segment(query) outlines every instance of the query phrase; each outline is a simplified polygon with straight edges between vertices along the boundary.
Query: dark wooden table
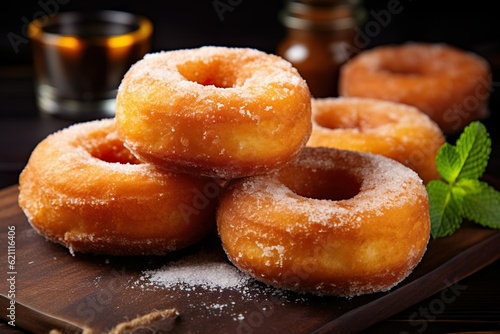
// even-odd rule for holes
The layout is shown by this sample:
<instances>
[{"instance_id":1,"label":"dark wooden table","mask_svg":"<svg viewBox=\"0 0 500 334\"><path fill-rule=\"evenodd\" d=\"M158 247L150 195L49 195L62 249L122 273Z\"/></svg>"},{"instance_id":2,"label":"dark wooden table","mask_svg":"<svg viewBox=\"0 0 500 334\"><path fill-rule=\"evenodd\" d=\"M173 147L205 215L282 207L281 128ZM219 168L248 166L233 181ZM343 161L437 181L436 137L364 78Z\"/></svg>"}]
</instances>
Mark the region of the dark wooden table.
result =
<instances>
[{"instance_id":1,"label":"dark wooden table","mask_svg":"<svg viewBox=\"0 0 500 334\"><path fill-rule=\"evenodd\" d=\"M493 263L467 277L459 282L453 298L438 293L369 328L365 333L440 333L500 331L500 260ZM0 189L17 183L18 176L25 164L31 151L39 141L52 132L72 124L73 122L40 115L35 106L31 71L29 66L0 68ZM490 132L493 142L493 151L487 173L494 178L500 178L500 132L495 111L499 110L496 94L491 101L492 116L484 122ZM0 323L0 333L22 333L22 330ZM453 142L456 137L448 139ZM1 256L5 256L5 250Z\"/></svg>"}]
</instances>

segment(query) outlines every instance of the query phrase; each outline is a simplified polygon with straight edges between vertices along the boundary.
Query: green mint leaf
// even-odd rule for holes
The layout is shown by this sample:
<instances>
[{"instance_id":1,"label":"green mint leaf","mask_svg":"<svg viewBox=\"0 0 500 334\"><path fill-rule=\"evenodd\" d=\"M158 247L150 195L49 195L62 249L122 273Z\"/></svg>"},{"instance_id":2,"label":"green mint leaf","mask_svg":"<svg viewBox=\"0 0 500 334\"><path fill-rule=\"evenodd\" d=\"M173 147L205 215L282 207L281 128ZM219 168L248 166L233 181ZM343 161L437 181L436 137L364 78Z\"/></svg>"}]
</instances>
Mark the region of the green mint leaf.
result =
<instances>
[{"instance_id":1,"label":"green mint leaf","mask_svg":"<svg viewBox=\"0 0 500 334\"><path fill-rule=\"evenodd\" d=\"M455 192L452 186L440 180L433 180L426 185L429 198L429 208L431 224L431 234L434 239L451 235L459 228L462 221L462 208L463 194L460 192Z\"/></svg>"},{"instance_id":2,"label":"green mint leaf","mask_svg":"<svg viewBox=\"0 0 500 334\"><path fill-rule=\"evenodd\" d=\"M477 179L482 176L487 166L489 157L491 150L491 140L485 127L480 121L474 121L467 126L462 133L456 143L456 149L460 156L462 164L457 179Z\"/></svg>"},{"instance_id":3,"label":"green mint leaf","mask_svg":"<svg viewBox=\"0 0 500 334\"><path fill-rule=\"evenodd\" d=\"M486 227L500 229L500 193L494 188L489 185L485 182L479 180L461 179L454 187L459 188L465 193L464 200L462 204L464 218Z\"/></svg>"},{"instance_id":4,"label":"green mint leaf","mask_svg":"<svg viewBox=\"0 0 500 334\"><path fill-rule=\"evenodd\" d=\"M444 143L436 155L436 166L442 179L429 182L426 187L429 197L429 207L431 223L431 234L433 238L437 238L452 235L459 227L464 218L481 225L487 227L500 229L500 192L479 179L486 169L491 151L491 140L487 131L483 124L477 120L465 127L455 146Z\"/></svg>"},{"instance_id":5,"label":"green mint leaf","mask_svg":"<svg viewBox=\"0 0 500 334\"><path fill-rule=\"evenodd\" d=\"M450 144L445 142L438 151L436 158L436 166L439 173L443 179L450 183L454 182L460 173L463 163L462 158L460 154L454 146Z\"/></svg>"}]
</instances>

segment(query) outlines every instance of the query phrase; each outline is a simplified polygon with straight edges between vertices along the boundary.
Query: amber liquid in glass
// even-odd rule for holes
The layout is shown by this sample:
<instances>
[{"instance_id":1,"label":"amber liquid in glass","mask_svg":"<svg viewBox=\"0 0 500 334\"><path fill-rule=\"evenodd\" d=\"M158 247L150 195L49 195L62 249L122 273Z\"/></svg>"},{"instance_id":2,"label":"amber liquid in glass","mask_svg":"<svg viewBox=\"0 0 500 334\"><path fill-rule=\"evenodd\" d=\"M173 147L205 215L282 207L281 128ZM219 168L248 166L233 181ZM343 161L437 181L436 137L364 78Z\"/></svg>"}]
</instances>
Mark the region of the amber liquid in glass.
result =
<instances>
[{"instance_id":1,"label":"amber liquid in glass","mask_svg":"<svg viewBox=\"0 0 500 334\"><path fill-rule=\"evenodd\" d=\"M81 20L64 21L46 25L42 29L42 38L33 39L34 62L37 75L36 87L38 106L45 112L65 118L77 120L88 120L98 118L114 116L114 104L118 87L127 70L150 50L149 39L133 40L130 34L139 28L138 24L132 24L104 21L100 19L85 18ZM119 35L121 39L109 39Z\"/></svg>"}]
</instances>

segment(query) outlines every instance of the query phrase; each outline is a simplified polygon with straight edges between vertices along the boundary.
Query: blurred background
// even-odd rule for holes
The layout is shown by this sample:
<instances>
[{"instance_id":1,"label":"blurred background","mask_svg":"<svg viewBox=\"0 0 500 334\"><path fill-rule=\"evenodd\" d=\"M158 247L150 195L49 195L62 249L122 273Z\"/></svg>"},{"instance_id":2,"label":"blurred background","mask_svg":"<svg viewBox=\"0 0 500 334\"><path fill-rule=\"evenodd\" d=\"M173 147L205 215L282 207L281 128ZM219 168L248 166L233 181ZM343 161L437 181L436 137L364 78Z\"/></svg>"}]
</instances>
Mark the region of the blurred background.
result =
<instances>
[{"instance_id":1,"label":"blurred background","mask_svg":"<svg viewBox=\"0 0 500 334\"><path fill-rule=\"evenodd\" d=\"M30 54L28 44L20 45L19 52L15 52L7 36L11 32L21 35L25 29L26 21L38 16L44 11L49 14L60 11L84 11L100 9L110 9L127 11L145 15L151 19L156 27L153 46L154 50L163 50L192 47L204 45L245 46L253 47L273 53L286 32L278 18L280 11L287 5L285 0L202 0L154 1L150 0L136 1L104 0L45 0L15 1L9 0L2 3L0 24L1 28L0 48L2 64L25 64L30 62ZM494 10L494 1L479 0L475 1L386 0L362 0L361 4L368 14L368 21L375 19L373 13L378 13L392 6L400 8L399 13L392 15L388 24L380 28L380 32L371 37L367 48L376 45L414 40L450 43L460 47L485 52L495 44L500 43L500 29L498 11Z\"/></svg>"},{"instance_id":2,"label":"blurred background","mask_svg":"<svg viewBox=\"0 0 500 334\"><path fill-rule=\"evenodd\" d=\"M261 0L215 0L195 1L191 0L155 2L151 0L136 1L102 0L33 0L31 1L7 1L2 4L0 26L0 67L3 77L22 66L28 72L28 67L32 62L30 43L26 35L27 22L44 14L52 15L57 12L68 11L88 11L100 9L109 9L125 11L144 15L151 19L154 25L152 51L167 50L196 47L204 45L239 46L252 47L271 53L277 53L278 48L289 32L280 18L288 3L284 0L265 1ZM485 57L497 72L500 65L500 25L497 11L493 9L494 2L484 0L460 2L455 1L405 0L358 0L364 18L359 19L358 42L354 51L379 45L412 41L445 42L478 53ZM17 116L30 112L26 110L5 110L0 104L0 116L10 115Z\"/></svg>"},{"instance_id":3,"label":"blurred background","mask_svg":"<svg viewBox=\"0 0 500 334\"><path fill-rule=\"evenodd\" d=\"M92 11L100 9L120 10L144 15L152 20L154 27L152 51L169 50L211 45L247 47L256 48L269 53L277 53L280 45L290 33L281 18L288 2L283 0L210 0L198 1L188 0L176 1L68 0L45 0L17 1L9 0L2 2L0 13L0 134L4 134L0 147L3 155L0 162L0 187L16 183L18 174L36 143L53 131L70 123L62 121L39 119L35 103L31 47L26 31L28 22L43 15L53 15L58 12L73 11ZM483 0L459 2L455 1L406 0L359 0L355 18L359 24L356 31L357 43L350 51L354 53L380 45L412 41L443 42L477 53L484 57L492 66L494 83L490 104L492 125L497 118L500 59L500 28L498 12L493 7L496 2ZM496 132L491 128L492 136L496 138ZM18 132L30 133L24 137Z\"/></svg>"}]
</instances>

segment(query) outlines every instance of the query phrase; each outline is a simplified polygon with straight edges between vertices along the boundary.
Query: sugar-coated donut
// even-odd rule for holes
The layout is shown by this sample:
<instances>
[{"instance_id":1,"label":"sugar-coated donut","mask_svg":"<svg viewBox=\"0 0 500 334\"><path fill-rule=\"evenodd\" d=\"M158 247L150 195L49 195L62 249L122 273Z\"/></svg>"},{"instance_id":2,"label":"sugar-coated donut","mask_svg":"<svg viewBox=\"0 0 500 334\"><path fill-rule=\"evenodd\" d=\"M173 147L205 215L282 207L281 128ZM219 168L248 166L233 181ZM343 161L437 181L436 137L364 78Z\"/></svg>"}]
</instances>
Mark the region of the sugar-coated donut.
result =
<instances>
[{"instance_id":1,"label":"sugar-coated donut","mask_svg":"<svg viewBox=\"0 0 500 334\"><path fill-rule=\"evenodd\" d=\"M114 119L108 119L76 124L50 135L36 146L20 176L19 185L19 204L34 229L49 240L66 246L71 253L78 252L117 255L158 255L182 248L198 241L215 228L215 202L219 189L213 180L168 172L151 165L139 162L123 145L116 133Z\"/></svg>"},{"instance_id":2,"label":"sugar-coated donut","mask_svg":"<svg viewBox=\"0 0 500 334\"><path fill-rule=\"evenodd\" d=\"M142 160L174 171L226 178L242 177L270 172L279 168L294 158L305 145L311 131L310 108L310 93L307 85L290 63L277 56L246 48L203 47L192 49L169 51L149 54L130 68L123 79L118 91L116 115L118 133L129 149Z\"/></svg>"},{"instance_id":3,"label":"sugar-coated donut","mask_svg":"<svg viewBox=\"0 0 500 334\"><path fill-rule=\"evenodd\" d=\"M440 126L444 133L457 133L473 120L484 118L488 113L488 102L491 90L491 70L489 64L479 55L445 44L439 44L409 42L399 45L380 46L363 52L354 57L340 68L339 92L340 96L352 96L376 98L413 105L428 115Z\"/></svg>"},{"instance_id":4,"label":"sugar-coated donut","mask_svg":"<svg viewBox=\"0 0 500 334\"><path fill-rule=\"evenodd\" d=\"M313 130L307 145L347 149L380 154L398 161L416 171L425 183L440 177L436 167L435 159L437 152L444 142L445 138L438 125L425 114L414 107L399 103L375 99L350 97L340 97L338 98L328 98L312 99Z\"/></svg>"},{"instance_id":5,"label":"sugar-coated donut","mask_svg":"<svg viewBox=\"0 0 500 334\"><path fill-rule=\"evenodd\" d=\"M222 193L217 213L217 226L225 250L233 264L256 279L275 287L323 295L353 296L389 290L410 274L423 257L429 240L430 223L427 193L422 181L414 171L395 161L380 155L346 150L306 147L293 162L278 172L267 175L233 180Z\"/></svg>"}]
</instances>

